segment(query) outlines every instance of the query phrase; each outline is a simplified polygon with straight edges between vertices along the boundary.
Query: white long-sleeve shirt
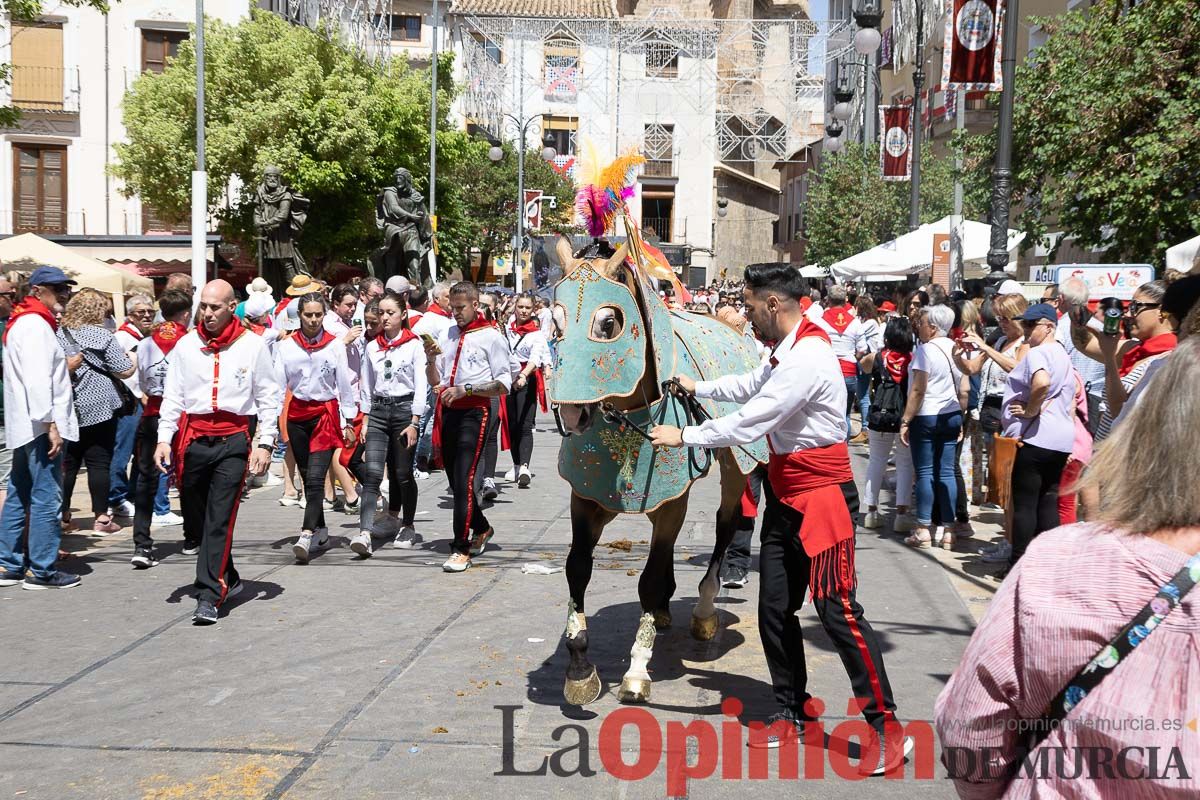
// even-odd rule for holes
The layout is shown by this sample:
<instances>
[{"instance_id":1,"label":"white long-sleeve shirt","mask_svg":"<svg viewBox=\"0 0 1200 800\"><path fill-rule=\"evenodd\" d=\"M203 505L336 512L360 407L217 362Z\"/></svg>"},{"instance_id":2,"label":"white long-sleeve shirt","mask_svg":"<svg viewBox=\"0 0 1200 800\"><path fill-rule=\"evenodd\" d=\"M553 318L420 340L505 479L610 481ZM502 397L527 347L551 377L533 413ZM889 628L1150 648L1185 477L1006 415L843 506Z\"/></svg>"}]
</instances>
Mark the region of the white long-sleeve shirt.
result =
<instances>
[{"instance_id":1,"label":"white long-sleeve shirt","mask_svg":"<svg viewBox=\"0 0 1200 800\"><path fill-rule=\"evenodd\" d=\"M505 331L510 348L517 361L521 364L533 363L537 367L546 367L552 364L551 356L547 339L542 331L534 331L527 334L517 334L510 325L505 327Z\"/></svg>"},{"instance_id":2,"label":"white long-sleeve shirt","mask_svg":"<svg viewBox=\"0 0 1200 800\"><path fill-rule=\"evenodd\" d=\"M363 355L366 344L365 337L361 336L349 345L344 345L353 389L356 396L358 395ZM342 341L352 327L334 313L326 313L323 322L323 328Z\"/></svg>"},{"instance_id":3,"label":"white long-sleeve shirt","mask_svg":"<svg viewBox=\"0 0 1200 800\"><path fill-rule=\"evenodd\" d=\"M276 344L273 358L276 381L285 389L290 389L294 399L322 402L337 398L341 417L348 423L353 421L357 414L357 399L346 357L346 345L339 339L335 339L320 349L309 353L290 336Z\"/></svg>"},{"instance_id":4,"label":"white long-sleeve shirt","mask_svg":"<svg viewBox=\"0 0 1200 800\"><path fill-rule=\"evenodd\" d=\"M180 414L203 415L220 410L243 416L257 415L257 444L273 445L278 431L278 419L282 403L282 389L276 378L268 345L261 337L246 331L227 348L215 354L203 352L204 344L194 329L183 337L170 353L158 434L158 443L169 443L178 429Z\"/></svg>"},{"instance_id":5,"label":"white long-sleeve shirt","mask_svg":"<svg viewBox=\"0 0 1200 800\"><path fill-rule=\"evenodd\" d=\"M721 447L747 444L767 436L772 452L785 454L838 443L846 439L845 407L847 395L842 371L831 347L818 337L807 337L795 341L798 325L782 341L774 354L777 364L773 368L769 360L751 372L696 383L696 397L743 404L738 412L683 429L683 440L688 446Z\"/></svg>"},{"instance_id":6,"label":"white long-sleeve shirt","mask_svg":"<svg viewBox=\"0 0 1200 800\"><path fill-rule=\"evenodd\" d=\"M48 432L50 422L55 424L59 434L64 440L77 441L79 437L78 422L74 406L72 387L64 353L53 330L45 320L34 314L27 314L28 318L10 319L3 361L5 436L7 449L16 450Z\"/></svg>"},{"instance_id":7,"label":"white long-sleeve shirt","mask_svg":"<svg viewBox=\"0 0 1200 800\"><path fill-rule=\"evenodd\" d=\"M868 333L861 320L854 316L852 310L848 305L833 309L826 309L812 320L823 329L829 337L835 354L843 364L841 368L844 376L856 375L857 370L856 365L858 358L871 350ZM840 333L837 328L825 319L825 314L831 312L844 314L850 321Z\"/></svg>"},{"instance_id":8,"label":"white long-sleeve shirt","mask_svg":"<svg viewBox=\"0 0 1200 800\"><path fill-rule=\"evenodd\" d=\"M436 314L426 312L422 314L419 319L414 322L410 322L413 333L418 336L426 334L431 335L436 341L442 338L454 324L452 319Z\"/></svg>"},{"instance_id":9,"label":"white long-sleeve shirt","mask_svg":"<svg viewBox=\"0 0 1200 800\"><path fill-rule=\"evenodd\" d=\"M368 342L362 364L360 387L360 406L364 414L370 412L372 398L376 396L397 397L412 395L412 416L422 416L427 409L428 381L426 374L426 357L421 339L417 338L385 352L374 339Z\"/></svg>"},{"instance_id":10,"label":"white long-sleeve shirt","mask_svg":"<svg viewBox=\"0 0 1200 800\"><path fill-rule=\"evenodd\" d=\"M438 342L443 353L438 357L438 367L442 387L475 385L494 380L500 381L507 390L511 390L512 380L509 346L503 334L495 327L472 330L463 337L458 326L454 324ZM464 349L452 381L451 375L460 343Z\"/></svg>"}]
</instances>

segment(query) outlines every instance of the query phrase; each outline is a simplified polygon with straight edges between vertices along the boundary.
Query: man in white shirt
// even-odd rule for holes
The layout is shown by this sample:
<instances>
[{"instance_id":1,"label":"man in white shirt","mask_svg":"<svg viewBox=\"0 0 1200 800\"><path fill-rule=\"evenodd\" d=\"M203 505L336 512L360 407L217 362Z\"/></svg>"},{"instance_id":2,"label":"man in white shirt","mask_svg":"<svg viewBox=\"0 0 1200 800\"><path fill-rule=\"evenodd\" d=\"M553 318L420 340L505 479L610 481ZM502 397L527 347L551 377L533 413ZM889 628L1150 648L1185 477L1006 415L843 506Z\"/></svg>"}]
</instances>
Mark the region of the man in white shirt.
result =
<instances>
[{"instance_id":1,"label":"man in white shirt","mask_svg":"<svg viewBox=\"0 0 1200 800\"><path fill-rule=\"evenodd\" d=\"M847 302L846 287L834 284L828 291L824 309L819 316L808 315L827 335L831 343L843 375L848 398L845 417L848 437L850 425L849 409L857 398L858 359L871 351L866 329ZM865 432L861 432L858 442L865 441Z\"/></svg>"},{"instance_id":2,"label":"man in white shirt","mask_svg":"<svg viewBox=\"0 0 1200 800\"><path fill-rule=\"evenodd\" d=\"M868 723L877 735L864 745L861 771L872 776L900 766L906 753L877 639L855 598L854 521L858 498L845 441L846 384L826 332L801 312L802 280L791 266L770 264L750 266L745 272L745 312L761 339L778 342L771 359L750 373L699 382L680 376L680 384L698 397L743 404L738 412L684 429L658 425L651 433L656 446L717 448L744 445L766 436L771 454L760 552L759 629L779 710L772 721L776 734L758 742L752 737L751 746L778 746L782 737L804 736L804 722L817 716L809 701L801 628L796 616L808 589L819 620L839 654Z\"/></svg>"},{"instance_id":3,"label":"man in white shirt","mask_svg":"<svg viewBox=\"0 0 1200 800\"><path fill-rule=\"evenodd\" d=\"M216 623L220 605L242 587L231 557L232 535L247 469L258 476L268 469L277 431L282 395L265 341L243 328L233 314L237 302L232 286L222 279L208 283L201 292L198 327L180 340L171 353L161 408L155 462L163 473L174 464L179 482L186 539L199 543L196 583L199 593L193 621L200 625ZM251 448L251 417L257 417L257 444Z\"/></svg>"},{"instance_id":4,"label":"man in white shirt","mask_svg":"<svg viewBox=\"0 0 1200 800\"><path fill-rule=\"evenodd\" d=\"M471 566L471 556L481 554L494 533L480 507L473 485L483 448L484 434L489 425L490 397L504 398L511 386L510 350L504 335L480 313L479 291L473 283L459 282L450 291L451 309L455 323L437 345L441 352L437 357L438 409L440 420L435 421L435 445L440 443L448 480L454 496L453 535L450 557L442 567L447 572L463 572ZM437 348L427 343L426 354L432 358Z\"/></svg>"},{"instance_id":5,"label":"man in white shirt","mask_svg":"<svg viewBox=\"0 0 1200 800\"><path fill-rule=\"evenodd\" d=\"M79 577L55 569L62 532L59 521L62 504L62 458L64 441L77 441L79 434L67 359L56 338L57 320L75 282L56 267L37 267L30 276L30 294L15 307L3 335L4 416L7 446L12 452L12 466L0 523L0 587L22 583L25 589L68 588L79 585Z\"/></svg>"}]
</instances>

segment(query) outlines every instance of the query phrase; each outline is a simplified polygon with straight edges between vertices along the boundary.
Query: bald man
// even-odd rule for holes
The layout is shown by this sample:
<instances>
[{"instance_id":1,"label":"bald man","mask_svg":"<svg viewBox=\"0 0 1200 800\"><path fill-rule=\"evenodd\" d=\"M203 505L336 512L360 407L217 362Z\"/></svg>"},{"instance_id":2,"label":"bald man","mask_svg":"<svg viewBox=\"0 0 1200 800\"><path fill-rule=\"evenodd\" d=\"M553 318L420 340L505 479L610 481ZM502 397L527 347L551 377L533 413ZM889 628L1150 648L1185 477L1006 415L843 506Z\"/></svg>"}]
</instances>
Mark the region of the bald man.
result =
<instances>
[{"instance_id":1,"label":"bald man","mask_svg":"<svg viewBox=\"0 0 1200 800\"><path fill-rule=\"evenodd\" d=\"M206 284L201 292L196 329L182 336L169 355L154 460L161 472L175 466L184 520L184 537L189 549L198 548L196 579L199 600L192 620L199 626L216 623L221 605L242 588L231 554L232 535L247 469L256 476L267 472L277 431L282 393L265 340L248 332L234 316L236 300L232 286L221 279ZM252 448L252 417L257 417L257 441Z\"/></svg>"}]
</instances>

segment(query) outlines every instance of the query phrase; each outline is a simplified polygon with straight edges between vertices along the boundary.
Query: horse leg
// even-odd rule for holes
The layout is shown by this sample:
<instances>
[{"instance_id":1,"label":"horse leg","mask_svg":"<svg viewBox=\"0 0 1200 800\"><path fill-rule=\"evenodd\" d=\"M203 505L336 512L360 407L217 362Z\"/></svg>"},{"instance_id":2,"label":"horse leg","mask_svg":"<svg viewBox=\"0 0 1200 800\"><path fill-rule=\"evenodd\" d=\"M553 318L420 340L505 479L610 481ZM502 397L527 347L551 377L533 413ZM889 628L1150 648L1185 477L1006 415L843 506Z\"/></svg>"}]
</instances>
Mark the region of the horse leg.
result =
<instances>
[{"instance_id":1,"label":"horse leg","mask_svg":"<svg viewBox=\"0 0 1200 800\"><path fill-rule=\"evenodd\" d=\"M651 688L648 664L652 656L656 627L655 623L656 615L665 607L663 579L664 575L674 576L671 570L675 541L685 518L687 506L687 493L675 500L666 503L648 515L653 527L650 553L638 585L642 613L630 656L630 666L623 677L618 694L619 701L626 703L643 703L649 701Z\"/></svg>"},{"instance_id":2,"label":"horse leg","mask_svg":"<svg viewBox=\"0 0 1200 800\"><path fill-rule=\"evenodd\" d=\"M615 518L615 514L586 499L573 494L571 501L572 541L565 568L570 596L567 621L564 636L569 659L564 686L564 696L568 704L582 706L597 700L602 689L597 670L587 658L588 642L584 597L593 569L593 551L605 526Z\"/></svg>"},{"instance_id":3,"label":"horse leg","mask_svg":"<svg viewBox=\"0 0 1200 800\"><path fill-rule=\"evenodd\" d=\"M691 631L694 638L701 641L711 640L715 636L718 625L718 618L714 602L720 588L720 570L727 549L735 533L735 523L746 481L732 454L727 448L719 452L721 491L721 502L717 513L716 530L716 539L708 567L699 585L699 598L693 610Z\"/></svg>"}]
</instances>

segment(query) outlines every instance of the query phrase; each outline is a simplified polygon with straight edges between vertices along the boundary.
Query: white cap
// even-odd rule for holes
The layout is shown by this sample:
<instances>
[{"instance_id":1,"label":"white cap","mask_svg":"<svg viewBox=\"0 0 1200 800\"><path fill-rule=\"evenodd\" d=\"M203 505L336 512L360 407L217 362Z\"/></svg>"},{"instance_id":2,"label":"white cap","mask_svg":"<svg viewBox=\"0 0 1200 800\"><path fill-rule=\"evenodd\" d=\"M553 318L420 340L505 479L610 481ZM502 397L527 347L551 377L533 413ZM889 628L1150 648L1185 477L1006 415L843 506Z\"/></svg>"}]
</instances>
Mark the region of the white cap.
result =
<instances>
[{"instance_id":1,"label":"white cap","mask_svg":"<svg viewBox=\"0 0 1200 800\"><path fill-rule=\"evenodd\" d=\"M289 331L293 331L298 330L301 326L299 315L299 303L294 301L286 305L283 329Z\"/></svg>"},{"instance_id":2,"label":"white cap","mask_svg":"<svg viewBox=\"0 0 1200 800\"><path fill-rule=\"evenodd\" d=\"M412 284L404 276L396 275L388 279L385 284L385 289L390 292L399 293L406 293L412 290Z\"/></svg>"},{"instance_id":3,"label":"white cap","mask_svg":"<svg viewBox=\"0 0 1200 800\"><path fill-rule=\"evenodd\" d=\"M270 295L257 292L253 292L249 296L244 305L244 311L246 316L254 318L258 318L267 314L274 308L274 304Z\"/></svg>"},{"instance_id":4,"label":"white cap","mask_svg":"<svg viewBox=\"0 0 1200 800\"><path fill-rule=\"evenodd\" d=\"M272 293L272 288L266 280L261 276L253 279L248 288L248 294L256 294L261 293L269 295Z\"/></svg>"},{"instance_id":5,"label":"white cap","mask_svg":"<svg viewBox=\"0 0 1200 800\"><path fill-rule=\"evenodd\" d=\"M998 295L1015 294L1023 294L1023 289L1020 283L1011 279L1007 279L1001 283L997 291Z\"/></svg>"}]
</instances>

